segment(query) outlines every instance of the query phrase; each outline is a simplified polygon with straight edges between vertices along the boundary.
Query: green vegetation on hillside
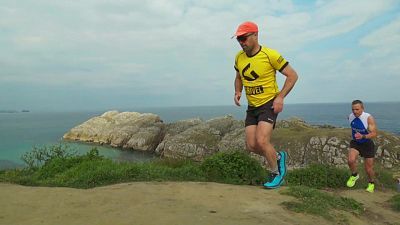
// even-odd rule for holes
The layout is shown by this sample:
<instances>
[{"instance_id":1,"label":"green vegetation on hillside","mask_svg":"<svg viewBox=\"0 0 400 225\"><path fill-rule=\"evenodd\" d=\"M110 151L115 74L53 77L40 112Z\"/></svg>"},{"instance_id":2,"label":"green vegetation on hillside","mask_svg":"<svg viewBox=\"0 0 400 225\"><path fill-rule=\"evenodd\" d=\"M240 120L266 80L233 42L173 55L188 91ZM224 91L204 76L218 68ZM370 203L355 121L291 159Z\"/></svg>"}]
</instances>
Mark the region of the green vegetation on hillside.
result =
<instances>
[{"instance_id":1,"label":"green vegetation on hillside","mask_svg":"<svg viewBox=\"0 0 400 225\"><path fill-rule=\"evenodd\" d=\"M267 174L258 161L250 157L247 153L235 151L231 152L221 152L207 158L201 163L185 160L161 159L149 162L138 163L126 162L116 162L99 155L98 150L94 148L84 155L79 155L64 144L36 148L22 156L23 161L27 164L27 168L2 171L0 173L0 181L3 181L25 185L46 186L62 186L80 188L90 188L102 185L107 185L121 182L142 181L209 181L233 184L244 184L259 185L263 183ZM348 170L325 165L319 164L290 171L286 178L286 184L292 186L300 185L315 188L339 188L344 187L349 174ZM379 188L394 188L395 184L391 173L377 167L377 183ZM358 187L363 188L366 184L366 179L360 179ZM361 177L365 177L362 172L360 168Z\"/></svg>"},{"instance_id":2,"label":"green vegetation on hillside","mask_svg":"<svg viewBox=\"0 0 400 225\"><path fill-rule=\"evenodd\" d=\"M36 148L31 152L25 154L21 158L26 162L27 167L23 169L8 170L0 172L0 181L35 186L59 186L79 188L87 188L124 182L141 181L209 181L234 184L261 184L266 175L265 171L256 160L248 156L248 154L241 152L220 153L208 158L200 164L189 160L180 160L162 159L143 163L115 162L99 155L98 151L95 147L85 155L78 155L75 153L70 153L68 146L61 145L49 146L51 147Z\"/></svg>"}]
</instances>

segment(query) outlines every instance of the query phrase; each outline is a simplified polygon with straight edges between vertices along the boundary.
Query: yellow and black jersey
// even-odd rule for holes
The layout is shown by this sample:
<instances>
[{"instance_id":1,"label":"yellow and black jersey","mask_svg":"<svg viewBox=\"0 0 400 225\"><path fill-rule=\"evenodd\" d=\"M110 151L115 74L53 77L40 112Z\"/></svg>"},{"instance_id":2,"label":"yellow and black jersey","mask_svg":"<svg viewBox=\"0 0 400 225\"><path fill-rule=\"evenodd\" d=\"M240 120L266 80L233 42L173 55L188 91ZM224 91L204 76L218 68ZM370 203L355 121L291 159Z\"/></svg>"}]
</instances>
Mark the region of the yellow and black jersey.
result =
<instances>
[{"instance_id":1,"label":"yellow and black jersey","mask_svg":"<svg viewBox=\"0 0 400 225\"><path fill-rule=\"evenodd\" d=\"M249 105L257 107L262 105L275 97L279 92L279 91L276 79L276 71L282 71L287 66L288 62L275 50L261 46L259 52L249 58L243 50L242 50L236 55L234 68L240 75L246 94Z\"/></svg>"}]
</instances>

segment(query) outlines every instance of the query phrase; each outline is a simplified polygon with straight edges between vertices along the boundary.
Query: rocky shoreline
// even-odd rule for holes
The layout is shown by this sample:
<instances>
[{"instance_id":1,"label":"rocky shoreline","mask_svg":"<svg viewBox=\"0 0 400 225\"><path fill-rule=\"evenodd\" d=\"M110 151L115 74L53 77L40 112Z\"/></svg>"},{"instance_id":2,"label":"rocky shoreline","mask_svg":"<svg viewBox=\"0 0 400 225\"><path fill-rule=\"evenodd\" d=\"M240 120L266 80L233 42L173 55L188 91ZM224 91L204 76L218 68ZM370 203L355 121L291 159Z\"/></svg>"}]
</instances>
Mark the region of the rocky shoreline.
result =
<instances>
[{"instance_id":1,"label":"rocky shoreline","mask_svg":"<svg viewBox=\"0 0 400 225\"><path fill-rule=\"evenodd\" d=\"M215 153L236 150L245 151L244 121L238 120L229 115L204 121L198 118L183 120L172 123L164 123L159 116L151 113L109 111L100 116L94 117L83 123L73 128L62 137L66 140L89 142L127 149L150 152L166 158L189 159L201 161L206 157ZM347 154L350 137L350 129L334 127L329 125L316 126L308 124L304 121L295 119L278 121L272 139L276 148L286 150L289 154L288 166L292 168L303 167L312 163L320 163L337 166L347 166ZM377 148L377 158L385 168L391 168L400 164L400 137L380 130L378 136L375 140ZM263 163L264 158L253 155Z\"/></svg>"}]
</instances>

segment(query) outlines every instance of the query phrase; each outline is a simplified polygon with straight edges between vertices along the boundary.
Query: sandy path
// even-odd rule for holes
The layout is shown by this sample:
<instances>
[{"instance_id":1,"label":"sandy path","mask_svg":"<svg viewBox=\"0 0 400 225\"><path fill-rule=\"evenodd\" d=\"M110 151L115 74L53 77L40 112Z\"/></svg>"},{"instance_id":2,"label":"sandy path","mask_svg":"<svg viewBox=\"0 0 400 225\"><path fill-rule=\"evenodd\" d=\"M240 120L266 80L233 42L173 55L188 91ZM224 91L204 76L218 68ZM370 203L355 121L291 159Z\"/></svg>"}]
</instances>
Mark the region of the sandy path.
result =
<instances>
[{"instance_id":1,"label":"sandy path","mask_svg":"<svg viewBox=\"0 0 400 225\"><path fill-rule=\"evenodd\" d=\"M253 186L241 186L211 183L183 182L136 182L108 186L85 190L68 188L31 187L0 183L0 224L9 225L62 224L81 225L123 224L146 225L214 225L287 224L327 224L325 220L318 217L291 212L283 208L279 203L295 199L291 197L279 194L277 190L266 190L262 188ZM357 218L349 214L350 221L354 224L364 224L372 218ZM400 221L400 216L395 213L380 222L393 221ZM366 194L359 192L359 198ZM345 195L350 195L346 191Z\"/></svg>"}]
</instances>

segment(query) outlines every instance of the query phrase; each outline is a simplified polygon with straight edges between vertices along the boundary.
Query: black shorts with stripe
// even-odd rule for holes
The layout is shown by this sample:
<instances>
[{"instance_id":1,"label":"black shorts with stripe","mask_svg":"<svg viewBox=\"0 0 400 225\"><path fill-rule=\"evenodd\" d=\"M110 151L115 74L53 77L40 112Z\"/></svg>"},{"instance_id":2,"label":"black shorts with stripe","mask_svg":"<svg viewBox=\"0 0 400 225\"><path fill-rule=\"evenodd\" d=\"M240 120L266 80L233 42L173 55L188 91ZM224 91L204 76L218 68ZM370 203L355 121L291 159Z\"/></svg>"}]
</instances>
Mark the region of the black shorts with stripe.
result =
<instances>
[{"instance_id":1,"label":"black shorts with stripe","mask_svg":"<svg viewBox=\"0 0 400 225\"><path fill-rule=\"evenodd\" d=\"M261 121L265 121L274 125L275 128L275 125L278 114L274 113L273 107L272 109L274 98L266 103L258 107L248 106L247 113L246 112L245 126L256 125Z\"/></svg>"}]
</instances>

